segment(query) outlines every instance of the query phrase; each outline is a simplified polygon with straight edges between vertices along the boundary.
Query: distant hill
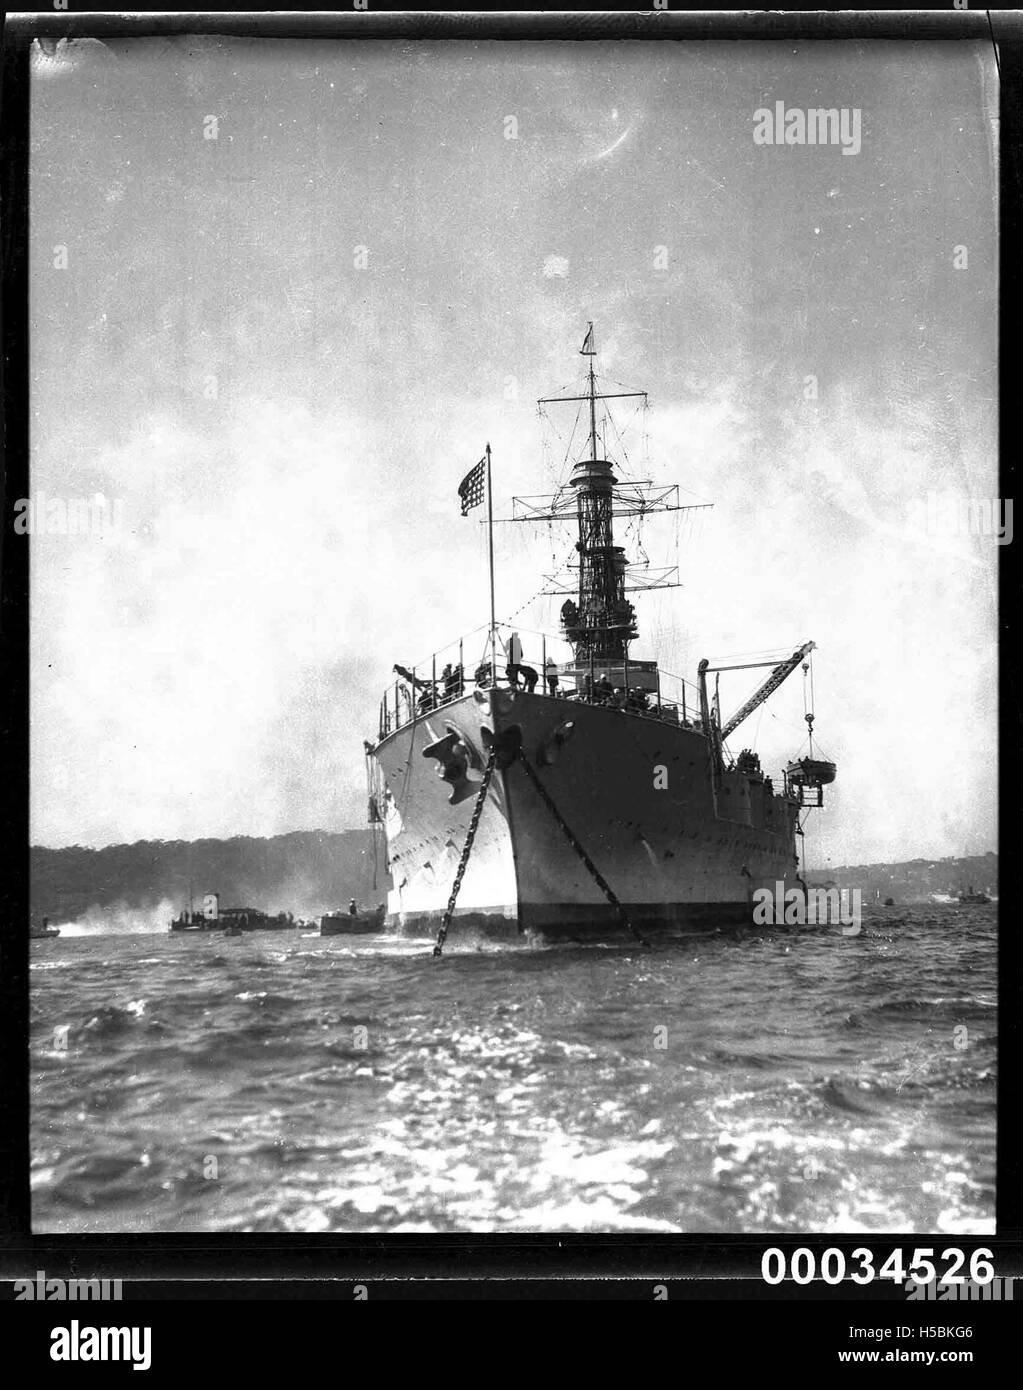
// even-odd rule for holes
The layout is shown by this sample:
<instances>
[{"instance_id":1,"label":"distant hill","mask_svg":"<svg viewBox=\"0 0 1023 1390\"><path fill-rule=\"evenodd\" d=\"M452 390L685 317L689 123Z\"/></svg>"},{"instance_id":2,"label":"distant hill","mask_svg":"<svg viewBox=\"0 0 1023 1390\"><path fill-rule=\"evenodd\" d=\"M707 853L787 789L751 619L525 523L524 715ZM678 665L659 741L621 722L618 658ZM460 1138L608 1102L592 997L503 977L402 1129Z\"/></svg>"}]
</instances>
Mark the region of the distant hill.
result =
<instances>
[{"instance_id":1,"label":"distant hill","mask_svg":"<svg viewBox=\"0 0 1023 1390\"><path fill-rule=\"evenodd\" d=\"M382 836L378 836L375 869L372 831L363 829L340 832L297 832L269 838L240 837L192 841L144 841L95 849L76 846L58 849L34 847L30 850L30 888L33 919L48 916L56 924L96 916L149 914L161 920L188 905L190 886L197 906L205 892L218 892L222 906L247 906L273 913L285 910L309 919L346 904L353 895L363 906L384 902L389 882L386 872ZM838 867L806 872L807 883L860 888L865 899L891 896L898 902L926 901L932 893L955 894L968 887L998 895L998 856L991 853L981 856Z\"/></svg>"},{"instance_id":2,"label":"distant hill","mask_svg":"<svg viewBox=\"0 0 1023 1390\"><path fill-rule=\"evenodd\" d=\"M375 874L372 831L359 829L339 833L299 832L268 838L239 837L193 841L145 841L90 850L79 846L56 849L33 847L30 851L30 888L33 919L49 916L54 922L75 921L98 912L145 911L187 908L191 886L197 907L204 893L219 892L221 906L248 906L270 912L291 911L297 916L312 917L347 903L353 895L361 904L374 905L385 900L388 883L382 840L378 835Z\"/></svg>"},{"instance_id":3,"label":"distant hill","mask_svg":"<svg viewBox=\"0 0 1023 1390\"><path fill-rule=\"evenodd\" d=\"M946 894L954 896L970 887L994 896L998 895L998 856L991 851L984 855L932 860L919 859L893 864L867 864L806 871L805 878L809 885L833 884L839 888L860 888L864 901L879 892L882 899L889 896L900 902L927 901L932 894Z\"/></svg>"}]
</instances>

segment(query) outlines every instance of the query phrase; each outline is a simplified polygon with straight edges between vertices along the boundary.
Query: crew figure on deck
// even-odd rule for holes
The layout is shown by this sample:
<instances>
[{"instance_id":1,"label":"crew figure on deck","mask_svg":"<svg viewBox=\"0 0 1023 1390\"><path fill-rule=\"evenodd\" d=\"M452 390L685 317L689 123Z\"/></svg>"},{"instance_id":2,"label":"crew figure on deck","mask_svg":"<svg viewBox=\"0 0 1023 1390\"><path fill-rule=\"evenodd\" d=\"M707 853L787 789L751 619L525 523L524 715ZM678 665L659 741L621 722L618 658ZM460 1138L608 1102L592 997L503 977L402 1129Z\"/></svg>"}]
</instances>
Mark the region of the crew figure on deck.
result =
<instances>
[{"instance_id":1,"label":"crew figure on deck","mask_svg":"<svg viewBox=\"0 0 1023 1390\"><path fill-rule=\"evenodd\" d=\"M463 672L461 664L455 667L449 663L444 666L442 674L444 697L450 699L462 694Z\"/></svg>"},{"instance_id":2,"label":"crew figure on deck","mask_svg":"<svg viewBox=\"0 0 1023 1390\"><path fill-rule=\"evenodd\" d=\"M606 672L603 672L597 682L594 691L594 702L601 704L608 704L611 700L614 694L614 688L611 683Z\"/></svg>"},{"instance_id":3,"label":"crew figure on deck","mask_svg":"<svg viewBox=\"0 0 1023 1390\"><path fill-rule=\"evenodd\" d=\"M506 676L510 686L517 688L519 672L522 659L522 645L518 632L512 632L508 640L506 647L507 664L506 669Z\"/></svg>"}]
</instances>

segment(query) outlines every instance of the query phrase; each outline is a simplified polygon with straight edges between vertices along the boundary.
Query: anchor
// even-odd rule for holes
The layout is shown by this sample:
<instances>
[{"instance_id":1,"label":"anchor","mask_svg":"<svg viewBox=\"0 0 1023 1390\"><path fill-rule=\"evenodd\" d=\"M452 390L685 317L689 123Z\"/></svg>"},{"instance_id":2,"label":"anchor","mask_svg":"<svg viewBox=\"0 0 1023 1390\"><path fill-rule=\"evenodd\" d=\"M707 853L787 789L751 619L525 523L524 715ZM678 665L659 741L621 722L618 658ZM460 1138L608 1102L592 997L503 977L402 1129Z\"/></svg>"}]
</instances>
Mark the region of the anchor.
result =
<instances>
[{"instance_id":1,"label":"anchor","mask_svg":"<svg viewBox=\"0 0 1023 1390\"><path fill-rule=\"evenodd\" d=\"M425 747L421 752L424 757L437 759L438 763L438 775L453 786L448 804L458 804L473 794L477 784L471 781L468 776L471 752L459 733L449 727L449 732L445 737Z\"/></svg>"}]
</instances>

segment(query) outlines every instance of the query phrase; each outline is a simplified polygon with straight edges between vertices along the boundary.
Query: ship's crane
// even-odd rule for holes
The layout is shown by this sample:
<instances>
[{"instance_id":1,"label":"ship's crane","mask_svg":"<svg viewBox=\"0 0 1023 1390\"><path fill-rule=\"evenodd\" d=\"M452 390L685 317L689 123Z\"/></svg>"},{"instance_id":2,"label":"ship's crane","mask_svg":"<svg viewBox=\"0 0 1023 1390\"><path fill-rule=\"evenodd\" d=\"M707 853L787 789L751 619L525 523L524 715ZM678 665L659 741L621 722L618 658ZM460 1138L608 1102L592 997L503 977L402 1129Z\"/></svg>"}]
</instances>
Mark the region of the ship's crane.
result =
<instances>
[{"instance_id":1,"label":"ship's crane","mask_svg":"<svg viewBox=\"0 0 1023 1390\"><path fill-rule=\"evenodd\" d=\"M704 728L712 747L715 785L723 763L722 753L724 740L779 687L814 648L816 644L810 640L784 661L774 666L769 677L723 726L719 724L717 696L712 714L707 694L706 678L708 671L750 669L771 664L764 662L710 668L706 658L700 662L698 670L700 701ZM813 713L808 711L805 717L809 730L810 752L808 757L789 763L785 769L785 789L787 794L797 798L801 807L823 807L823 788L835 780L837 767L831 762L813 758ZM804 665L804 673L809 669Z\"/></svg>"},{"instance_id":2,"label":"ship's crane","mask_svg":"<svg viewBox=\"0 0 1023 1390\"><path fill-rule=\"evenodd\" d=\"M715 765L721 765L723 741L757 708L777 689L815 646L815 642L809 641L782 663L775 665L770 675L762 685L723 726L719 725L717 713L712 718L707 695L706 682L707 673L731 670L754 669L772 664L768 662L745 663L732 666L711 667L706 658L701 661L698 668L698 675L701 709L704 727L713 748Z\"/></svg>"},{"instance_id":3,"label":"ship's crane","mask_svg":"<svg viewBox=\"0 0 1023 1390\"><path fill-rule=\"evenodd\" d=\"M779 687L816 645L813 641L809 641L797 650L788 658L773 669L771 674L761 686L731 717L721 729L720 737L722 742ZM743 669L737 668L715 668L717 669Z\"/></svg>"}]
</instances>

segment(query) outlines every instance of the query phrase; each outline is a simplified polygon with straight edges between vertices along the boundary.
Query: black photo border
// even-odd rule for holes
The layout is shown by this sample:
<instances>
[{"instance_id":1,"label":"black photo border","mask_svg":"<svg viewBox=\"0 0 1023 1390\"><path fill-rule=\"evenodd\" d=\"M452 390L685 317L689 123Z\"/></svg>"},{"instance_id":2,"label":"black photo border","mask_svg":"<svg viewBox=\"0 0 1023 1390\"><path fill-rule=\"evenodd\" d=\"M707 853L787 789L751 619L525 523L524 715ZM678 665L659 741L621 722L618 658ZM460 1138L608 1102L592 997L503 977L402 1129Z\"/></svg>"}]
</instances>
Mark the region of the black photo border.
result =
<instances>
[{"instance_id":1,"label":"black photo border","mask_svg":"<svg viewBox=\"0 0 1023 1390\"><path fill-rule=\"evenodd\" d=\"M111 13L80 7L24 12L7 17L0 77L3 451L0 550L0 731L4 755L0 786L0 1281L32 1277L38 1268L55 1277L122 1278L132 1299L336 1299L340 1282L384 1289L405 1285L408 1296L478 1298L652 1297L651 1287L666 1283L675 1299L906 1299L899 1285L767 1287L761 1279L761 1256L769 1245L783 1250L912 1246L919 1236L784 1234L315 1235L250 1233L34 1235L30 1229L28 994L28 547L13 535L13 499L29 495L28 314L28 49L35 37L138 37L203 34L260 38L641 41L760 40L925 40L989 42L997 46L1000 76L1000 497L1014 498L1020 427L1020 391L1013 377L1020 291L1020 191L1023 172L1023 11L932 10L683 12L586 10L474 12L433 7L422 13L372 3L366 12ZM996 1237L935 1237L934 1244L992 1248L999 1275L1023 1275L1023 1169L1019 1120L1021 948L1012 905L1020 901L1015 813L1022 797L1020 773L1021 717L1017 545L1000 546L1000 830L998 1168Z\"/></svg>"}]
</instances>

